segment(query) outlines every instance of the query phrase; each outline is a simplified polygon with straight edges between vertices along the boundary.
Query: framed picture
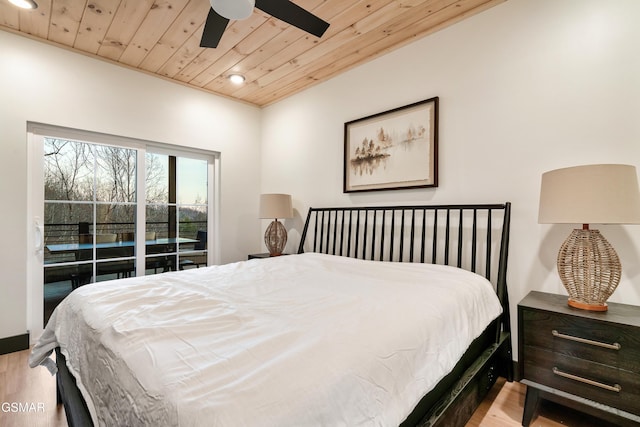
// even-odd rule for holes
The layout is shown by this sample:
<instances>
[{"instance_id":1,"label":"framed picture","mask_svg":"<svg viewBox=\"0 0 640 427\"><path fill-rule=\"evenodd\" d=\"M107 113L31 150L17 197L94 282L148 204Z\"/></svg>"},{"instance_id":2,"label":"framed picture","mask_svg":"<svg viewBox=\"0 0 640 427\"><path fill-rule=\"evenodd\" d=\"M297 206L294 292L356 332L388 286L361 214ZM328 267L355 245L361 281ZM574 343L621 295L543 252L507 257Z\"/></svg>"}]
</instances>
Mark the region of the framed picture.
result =
<instances>
[{"instance_id":1,"label":"framed picture","mask_svg":"<svg viewBox=\"0 0 640 427\"><path fill-rule=\"evenodd\" d=\"M344 124L344 193L354 192L429 187L438 187L438 96L426 100L359 119Z\"/></svg>"}]
</instances>

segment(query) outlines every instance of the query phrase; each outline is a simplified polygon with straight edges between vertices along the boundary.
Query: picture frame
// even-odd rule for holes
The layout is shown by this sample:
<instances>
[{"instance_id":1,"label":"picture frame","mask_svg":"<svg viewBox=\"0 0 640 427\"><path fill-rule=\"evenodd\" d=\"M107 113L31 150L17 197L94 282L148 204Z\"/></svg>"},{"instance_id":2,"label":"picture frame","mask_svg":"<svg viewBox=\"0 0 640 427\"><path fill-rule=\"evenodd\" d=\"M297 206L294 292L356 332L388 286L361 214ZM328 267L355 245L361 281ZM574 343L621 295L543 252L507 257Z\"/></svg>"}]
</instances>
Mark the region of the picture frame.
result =
<instances>
[{"instance_id":1,"label":"picture frame","mask_svg":"<svg viewBox=\"0 0 640 427\"><path fill-rule=\"evenodd\" d=\"M438 187L438 119L439 97L435 97L344 123L344 140L343 193L357 192L433 187Z\"/></svg>"}]
</instances>

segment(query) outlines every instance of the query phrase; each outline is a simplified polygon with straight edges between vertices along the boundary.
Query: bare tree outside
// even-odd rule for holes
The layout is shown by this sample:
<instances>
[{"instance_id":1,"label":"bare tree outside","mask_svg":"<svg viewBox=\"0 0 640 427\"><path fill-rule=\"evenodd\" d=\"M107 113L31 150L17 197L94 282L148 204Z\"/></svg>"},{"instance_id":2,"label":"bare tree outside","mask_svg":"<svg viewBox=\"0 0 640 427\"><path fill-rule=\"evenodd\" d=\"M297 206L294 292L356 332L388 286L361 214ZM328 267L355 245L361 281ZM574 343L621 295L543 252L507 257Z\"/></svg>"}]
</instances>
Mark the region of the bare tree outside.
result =
<instances>
[{"instance_id":1,"label":"bare tree outside","mask_svg":"<svg viewBox=\"0 0 640 427\"><path fill-rule=\"evenodd\" d=\"M47 243L77 242L79 233L131 233L135 231L136 216L136 203L140 202L136 188L137 166L137 150L54 138L45 138L44 149L45 229ZM198 230L206 229L207 213L207 161L180 158L182 182L178 189L183 201L179 208L179 234L185 236L196 236ZM158 236L166 237L171 219L170 211L175 209L169 201L169 155L148 153L145 157L145 183L146 227L148 231L155 231ZM82 223L90 225L90 230L80 230ZM96 230L91 229L95 222Z\"/></svg>"},{"instance_id":2,"label":"bare tree outside","mask_svg":"<svg viewBox=\"0 0 640 427\"><path fill-rule=\"evenodd\" d=\"M46 138L45 143L45 152L44 156L45 162L45 200L93 200L93 158L88 144L63 140Z\"/></svg>"},{"instance_id":3,"label":"bare tree outside","mask_svg":"<svg viewBox=\"0 0 640 427\"><path fill-rule=\"evenodd\" d=\"M208 173L208 160L146 151L144 160L139 158L141 150L56 138L44 138L44 241L45 323L61 299L74 289L90 283L141 274L153 274L165 271L197 267L207 265ZM140 161L144 161L145 177L144 183L136 182ZM144 221L145 234L141 236L136 235L137 225ZM141 205L145 207L142 218L136 217ZM137 252L143 241L145 250ZM137 270L139 265L144 265L142 272ZM169 188L175 189L170 196Z\"/></svg>"},{"instance_id":4,"label":"bare tree outside","mask_svg":"<svg viewBox=\"0 0 640 427\"><path fill-rule=\"evenodd\" d=\"M45 203L45 223L50 225L48 240L59 241L73 241L78 236L78 223L86 223L93 224L93 208L94 200L99 203L96 212L95 223L104 225L98 228L97 232L113 231L114 227L108 224L127 224L122 231L132 232L135 224L136 182L136 150L51 138L45 138L44 167L45 200L52 203ZM167 179L165 169L155 156L147 156L146 163L147 178L146 189L148 196L155 201L167 201L167 184L161 180ZM66 200L70 203L57 203Z\"/></svg>"}]
</instances>

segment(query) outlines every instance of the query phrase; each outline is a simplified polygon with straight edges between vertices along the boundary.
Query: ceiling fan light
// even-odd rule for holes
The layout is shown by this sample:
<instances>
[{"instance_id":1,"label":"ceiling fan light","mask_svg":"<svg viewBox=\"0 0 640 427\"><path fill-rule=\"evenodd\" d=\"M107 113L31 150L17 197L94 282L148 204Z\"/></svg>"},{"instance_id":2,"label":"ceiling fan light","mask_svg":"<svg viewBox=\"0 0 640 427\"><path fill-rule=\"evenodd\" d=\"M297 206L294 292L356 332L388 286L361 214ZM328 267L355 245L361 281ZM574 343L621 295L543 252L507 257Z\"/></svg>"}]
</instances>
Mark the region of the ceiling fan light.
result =
<instances>
[{"instance_id":1,"label":"ceiling fan light","mask_svg":"<svg viewBox=\"0 0 640 427\"><path fill-rule=\"evenodd\" d=\"M12 4L18 7L25 9L35 9L38 7L37 3L33 0L9 0Z\"/></svg>"},{"instance_id":2,"label":"ceiling fan light","mask_svg":"<svg viewBox=\"0 0 640 427\"><path fill-rule=\"evenodd\" d=\"M255 0L210 0L211 6L220 16L232 20L239 20L247 18L252 14L255 4Z\"/></svg>"}]
</instances>

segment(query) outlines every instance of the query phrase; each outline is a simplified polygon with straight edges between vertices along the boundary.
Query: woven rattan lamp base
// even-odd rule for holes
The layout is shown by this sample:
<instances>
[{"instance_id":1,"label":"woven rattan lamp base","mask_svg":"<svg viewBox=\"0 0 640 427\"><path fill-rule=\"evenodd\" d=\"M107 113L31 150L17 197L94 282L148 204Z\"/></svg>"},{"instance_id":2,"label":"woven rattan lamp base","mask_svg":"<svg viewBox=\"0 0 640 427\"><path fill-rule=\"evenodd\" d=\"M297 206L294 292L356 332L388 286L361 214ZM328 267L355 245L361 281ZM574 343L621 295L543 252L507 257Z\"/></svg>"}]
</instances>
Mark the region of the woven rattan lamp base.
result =
<instances>
[{"instance_id":1,"label":"woven rattan lamp base","mask_svg":"<svg viewBox=\"0 0 640 427\"><path fill-rule=\"evenodd\" d=\"M265 232L264 238L266 247L267 247L271 256L277 256L281 255L283 251L287 241L287 234L286 229L283 224L276 219L270 223L268 227Z\"/></svg>"},{"instance_id":2,"label":"woven rattan lamp base","mask_svg":"<svg viewBox=\"0 0 640 427\"><path fill-rule=\"evenodd\" d=\"M602 236L598 230L590 230L587 225L584 229L574 229L562 245L558 254L557 265L559 274L562 282L569 295L568 305L576 308L593 311L607 311L607 300L615 290L619 283L621 275L621 265L617 254L609 242Z\"/></svg>"}]
</instances>

